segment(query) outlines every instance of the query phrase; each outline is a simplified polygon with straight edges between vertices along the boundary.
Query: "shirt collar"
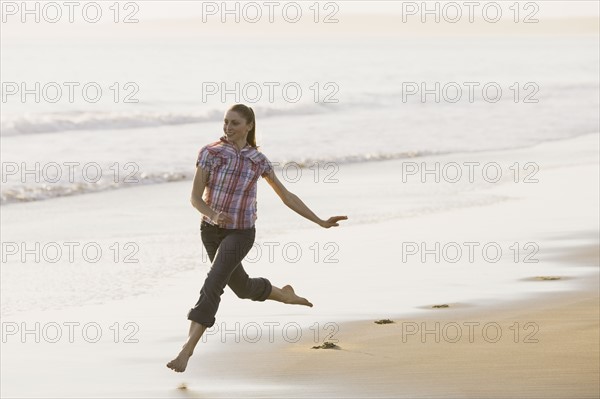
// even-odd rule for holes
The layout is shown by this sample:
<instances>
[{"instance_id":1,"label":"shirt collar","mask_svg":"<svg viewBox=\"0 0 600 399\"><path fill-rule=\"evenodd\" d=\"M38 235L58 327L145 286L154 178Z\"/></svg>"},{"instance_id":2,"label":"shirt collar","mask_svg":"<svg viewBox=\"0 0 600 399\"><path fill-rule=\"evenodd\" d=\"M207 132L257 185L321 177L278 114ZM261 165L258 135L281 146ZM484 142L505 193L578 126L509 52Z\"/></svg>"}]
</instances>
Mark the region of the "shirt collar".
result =
<instances>
[{"instance_id":1,"label":"shirt collar","mask_svg":"<svg viewBox=\"0 0 600 399\"><path fill-rule=\"evenodd\" d=\"M234 147L235 150L237 150L237 146L224 135L220 138L221 143L222 142L228 144L233 147ZM253 149L247 142L246 145L239 151L248 151Z\"/></svg>"}]
</instances>

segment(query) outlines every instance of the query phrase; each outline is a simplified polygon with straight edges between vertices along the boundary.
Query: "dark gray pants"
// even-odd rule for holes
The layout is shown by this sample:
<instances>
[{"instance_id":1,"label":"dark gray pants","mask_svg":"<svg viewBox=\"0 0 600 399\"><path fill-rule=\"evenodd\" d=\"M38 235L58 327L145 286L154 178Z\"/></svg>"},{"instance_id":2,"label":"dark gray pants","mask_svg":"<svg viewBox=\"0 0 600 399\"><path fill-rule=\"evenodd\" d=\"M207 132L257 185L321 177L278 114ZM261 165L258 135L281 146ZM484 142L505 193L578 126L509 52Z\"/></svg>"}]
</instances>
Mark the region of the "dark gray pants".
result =
<instances>
[{"instance_id":1,"label":"dark gray pants","mask_svg":"<svg viewBox=\"0 0 600 399\"><path fill-rule=\"evenodd\" d=\"M220 302L220 298L224 291L224 288L227 284L238 297L258 301L265 301L271 293L272 287L271 283L266 278L249 278L241 263L243 259L251 249L255 239L255 228L245 229L225 229L202 222L201 227L201 237L212 264L200 293L200 297L196 304L188 313L188 319L210 328L214 325L216 315Z\"/></svg>"}]
</instances>

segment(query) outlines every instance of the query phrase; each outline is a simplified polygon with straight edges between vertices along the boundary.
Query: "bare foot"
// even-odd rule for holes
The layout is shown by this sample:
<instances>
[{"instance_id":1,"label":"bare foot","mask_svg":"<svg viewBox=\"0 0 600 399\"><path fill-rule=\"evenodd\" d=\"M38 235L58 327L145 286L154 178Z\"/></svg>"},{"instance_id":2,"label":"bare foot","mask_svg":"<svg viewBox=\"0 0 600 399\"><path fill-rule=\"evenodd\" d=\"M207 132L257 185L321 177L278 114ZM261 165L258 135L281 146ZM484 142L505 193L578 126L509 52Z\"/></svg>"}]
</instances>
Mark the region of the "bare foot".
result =
<instances>
[{"instance_id":1,"label":"bare foot","mask_svg":"<svg viewBox=\"0 0 600 399\"><path fill-rule=\"evenodd\" d=\"M192 354L184 350L182 350L177 357L169 362L166 366L176 372L182 372L186 369L188 361Z\"/></svg>"},{"instance_id":2,"label":"bare foot","mask_svg":"<svg viewBox=\"0 0 600 399\"><path fill-rule=\"evenodd\" d=\"M185 371L189 359L192 355L196 346L204 332L207 327L194 321L191 321L189 330L188 339L184 345L183 345L181 350L177 357L169 362L166 366L177 372L181 372Z\"/></svg>"},{"instance_id":3,"label":"bare foot","mask_svg":"<svg viewBox=\"0 0 600 399\"><path fill-rule=\"evenodd\" d=\"M314 305L306 299L302 297L297 296L294 291L294 290L289 284L281 288L281 294L282 298L281 302L288 304L297 304L311 307Z\"/></svg>"}]
</instances>

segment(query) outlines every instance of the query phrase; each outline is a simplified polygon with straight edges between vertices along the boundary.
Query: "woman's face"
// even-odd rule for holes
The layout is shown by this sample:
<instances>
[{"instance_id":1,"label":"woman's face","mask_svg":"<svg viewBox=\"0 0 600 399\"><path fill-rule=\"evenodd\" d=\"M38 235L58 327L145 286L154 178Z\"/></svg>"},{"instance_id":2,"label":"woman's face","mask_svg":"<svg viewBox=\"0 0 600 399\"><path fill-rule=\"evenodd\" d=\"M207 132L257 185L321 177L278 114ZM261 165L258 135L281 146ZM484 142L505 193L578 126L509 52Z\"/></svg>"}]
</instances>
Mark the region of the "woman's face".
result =
<instances>
[{"instance_id":1,"label":"woman's face","mask_svg":"<svg viewBox=\"0 0 600 399\"><path fill-rule=\"evenodd\" d=\"M244 117L235 111L229 110L226 114L224 120L223 130L227 138L232 141L244 141L245 143L249 131L253 127L250 125L252 124L248 125Z\"/></svg>"}]
</instances>

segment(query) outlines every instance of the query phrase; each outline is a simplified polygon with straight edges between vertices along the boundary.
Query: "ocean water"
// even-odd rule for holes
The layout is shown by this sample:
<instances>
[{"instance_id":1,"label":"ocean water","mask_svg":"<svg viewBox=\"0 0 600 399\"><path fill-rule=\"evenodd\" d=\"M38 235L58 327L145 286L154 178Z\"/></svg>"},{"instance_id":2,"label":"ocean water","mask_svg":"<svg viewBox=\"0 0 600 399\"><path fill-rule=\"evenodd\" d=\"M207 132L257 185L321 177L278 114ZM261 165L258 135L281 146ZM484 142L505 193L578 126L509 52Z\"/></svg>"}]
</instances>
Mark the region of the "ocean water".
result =
<instances>
[{"instance_id":1,"label":"ocean water","mask_svg":"<svg viewBox=\"0 0 600 399\"><path fill-rule=\"evenodd\" d=\"M599 72L598 37L541 37L326 39L298 39L288 44L274 38L248 47L244 42L161 39L126 39L3 41L1 60L2 82L25 82L28 89L54 81L65 90L57 103L8 95L4 85L0 129L2 167L1 206L14 218L22 218L18 206L33 201L50 206L53 198L82 195L192 179L198 149L222 136L221 117L230 105L240 101L253 107L257 116L257 139L262 151L281 169L293 164L314 172L318 162L322 178L339 166L342 181L349 168L394 159L419 161L420 157L522 147L599 132ZM8 262L2 264L2 314L103 302L149 292L178 273L191 272L198 266L200 247L197 235L161 230L160 234L140 232L136 240L142 251L139 264L118 265L107 261L100 265L56 264ZM460 195L482 187L470 184L444 185L392 184L375 175L364 183L378 186L377 204L365 207L373 195L342 184L326 187L334 198L353 198L343 205L355 223L368 223L504 201L496 195ZM40 206L24 226L3 215L3 240L100 241L106 252L120 236L110 223L120 217L136 225L137 199L129 199L122 209L74 209L62 227ZM260 219L262 235L269 237L307 225L286 209L273 207ZM85 101L79 87L92 82L103 90L98 102ZM234 95L208 95L206 87L235 89L236 82L251 89ZM480 276L477 285L483 291L497 284L497 276ZM423 100L414 88L434 89L440 83L439 102L432 93ZM293 90L284 98L282 86L303 90L297 101L292 103ZM68 99L65 82L78 83L73 102ZM169 213L151 216L168 228ZM252 102L256 86L263 88L261 101ZM338 205L301 197L322 207ZM276 87L272 101L268 96L268 86ZM496 101L494 89L499 86L503 92ZM36 227L36 215L48 223ZM461 291L459 295L478 295L482 292ZM481 89L486 84L491 89L485 98ZM475 88L471 102L467 84ZM460 101L455 89L462 88Z\"/></svg>"},{"instance_id":2,"label":"ocean water","mask_svg":"<svg viewBox=\"0 0 600 399\"><path fill-rule=\"evenodd\" d=\"M222 136L221 117L230 105L240 101L253 107L257 116L257 139L262 151L281 168L292 163L305 167L331 162L339 164L419 157L425 155L521 147L598 132L599 74L598 37L537 37L340 39L296 40L291 45L275 39L252 46L226 41L114 39L4 42L2 46L2 80L33 90L38 81L42 97L38 103L34 95L9 94L4 85L1 124L2 187L0 197L2 206L111 189L124 189L139 184L159 184L192 178L198 149ZM74 88L71 100L68 83Z\"/></svg>"}]
</instances>

